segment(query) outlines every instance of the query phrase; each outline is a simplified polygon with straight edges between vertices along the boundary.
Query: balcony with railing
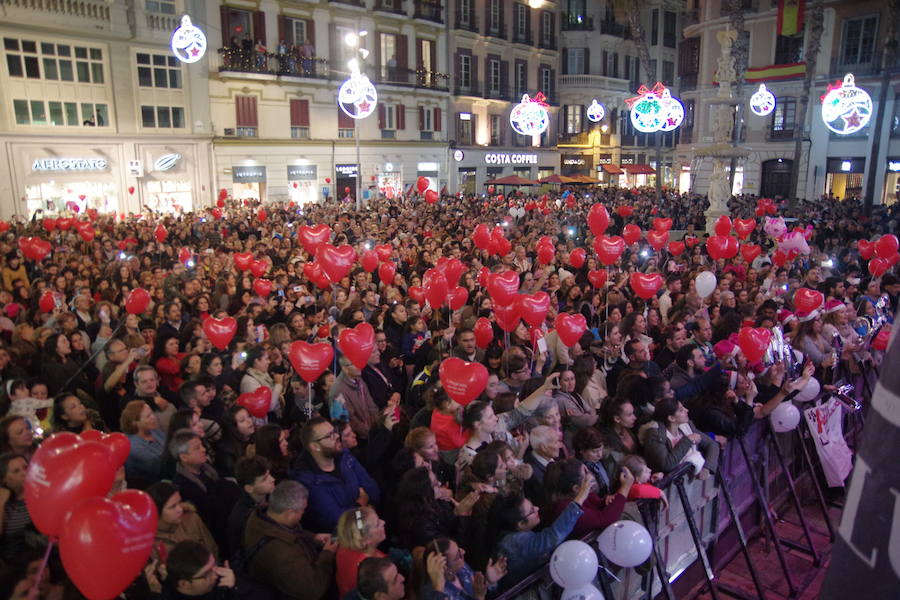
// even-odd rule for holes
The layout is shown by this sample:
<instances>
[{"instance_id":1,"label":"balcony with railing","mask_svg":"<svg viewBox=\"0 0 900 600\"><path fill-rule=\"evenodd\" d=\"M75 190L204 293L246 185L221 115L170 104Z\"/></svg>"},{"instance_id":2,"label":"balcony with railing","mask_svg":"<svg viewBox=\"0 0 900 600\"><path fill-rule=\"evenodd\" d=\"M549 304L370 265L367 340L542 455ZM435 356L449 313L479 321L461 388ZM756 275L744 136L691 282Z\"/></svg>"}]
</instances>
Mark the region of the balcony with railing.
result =
<instances>
[{"instance_id":1,"label":"balcony with railing","mask_svg":"<svg viewBox=\"0 0 900 600\"><path fill-rule=\"evenodd\" d=\"M441 24L443 23L443 8L442 3L428 0L418 0L414 2L414 18L425 20Z\"/></svg>"},{"instance_id":2,"label":"balcony with railing","mask_svg":"<svg viewBox=\"0 0 900 600\"><path fill-rule=\"evenodd\" d=\"M630 30L629 26L617 22L604 20L599 22L599 32L602 34L609 35L625 39L630 39Z\"/></svg>"},{"instance_id":3,"label":"balcony with railing","mask_svg":"<svg viewBox=\"0 0 900 600\"><path fill-rule=\"evenodd\" d=\"M510 90L509 86L504 84L493 84L485 82L482 95L485 99L494 99L507 101L511 99Z\"/></svg>"},{"instance_id":4,"label":"balcony with railing","mask_svg":"<svg viewBox=\"0 0 900 600\"><path fill-rule=\"evenodd\" d=\"M560 132L558 139L558 144L566 144L583 146L591 143L590 132L586 131L575 133Z\"/></svg>"},{"instance_id":5,"label":"balcony with railing","mask_svg":"<svg viewBox=\"0 0 900 600\"><path fill-rule=\"evenodd\" d=\"M359 7L365 7L364 0L329 0L330 3L342 4Z\"/></svg>"},{"instance_id":6,"label":"balcony with railing","mask_svg":"<svg viewBox=\"0 0 900 600\"><path fill-rule=\"evenodd\" d=\"M795 133L795 125L791 123L783 126L777 129L770 125L768 128L767 141L789 141L794 139Z\"/></svg>"},{"instance_id":7,"label":"balcony with railing","mask_svg":"<svg viewBox=\"0 0 900 600\"><path fill-rule=\"evenodd\" d=\"M79 18L88 19L96 23L104 23L108 25L111 21L111 6L109 2L102 0L4 0L5 12L4 17L13 22L15 15L12 11L19 10L34 12L39 12L61 16L67 18Z\"/></svg>"},{"instance_id":8,"label":"balcony with railing","mask_svg":"<svg viewBox=\"0 0 900 600\"><path fill-rule=\"evenodd\" d=\"M373 8L376 11L400 15L406 15L406 9L404 5L404 0L376 0Z\"/></svg>"},{"instance_id":9,"label":"balcony with railing","mask_svg":"<svg viewBox=\"0 0 900 600\"><path fill-rule=\"evenodd\" d=\"M565 74L559 76L559 86L562 88L598 88L603 90L628 92L631 91L628 80L591 74Z\"/></svg>"},{"instance_id":10,"label":"balcony with railing","mask_svg":"<svg viewBox=\"0 0 900 600\"><path fill-rule=\"evenodd\" d=\"M548 37L542 37L539 39L538 46L540 49L553 50L558 50L558 47L556 38L553 34Z\"/></svg>"},{"instance_id":11,"label":"balcony with railing","mask_svg":"<svg viewBox=\"0 0 900 600\"><path fill-rule=\"evenodd\" d=\"M449 75L421 69L416 70L385 66L380 68L376 67L369 68L370 78L374 83L393 85L440 91L448 91ZM335 65L336 70L341 65Z\"/></svg>"},{"instance_id":12,"label":"balcony with railing","mask_svg":"<svg viewBox=\"0 0 900 600\"><path fill-rule=\"evenodd\" d=\"M531 30L519 31L518 28L514 28L512 36L512 42L515 43L533 46L533 38Z\"/></svg>"},{"instance_id":13,"label":"balcony with railing","mask_svg":"<svg viewBox=\"0 0 900 600\"><path fill-rule=\"evenodd\" d=\"M561 18L561 31L594 31L593 17L575 13L562 13Z\"/></svg>"}]
</instances>

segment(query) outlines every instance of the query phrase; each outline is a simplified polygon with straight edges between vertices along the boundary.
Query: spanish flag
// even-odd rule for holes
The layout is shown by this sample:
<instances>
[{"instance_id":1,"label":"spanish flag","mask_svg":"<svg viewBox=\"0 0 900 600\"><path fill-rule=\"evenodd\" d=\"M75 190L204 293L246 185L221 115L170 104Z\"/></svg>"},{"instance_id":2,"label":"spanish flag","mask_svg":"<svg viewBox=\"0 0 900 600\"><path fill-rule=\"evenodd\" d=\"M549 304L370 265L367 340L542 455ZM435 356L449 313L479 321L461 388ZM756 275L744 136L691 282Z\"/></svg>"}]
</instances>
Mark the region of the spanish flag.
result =
<instances>
[{"instance_id":1,"label":"spanish flag","mask_svg":"<svg viewBox=\"0 0 900 600\"><path fill-rule=\"evenodd\" d=\"M783 36L792 36L803 31L805 0L778 0L777 23L777 34Z\"/></svg>"}]
</instances>

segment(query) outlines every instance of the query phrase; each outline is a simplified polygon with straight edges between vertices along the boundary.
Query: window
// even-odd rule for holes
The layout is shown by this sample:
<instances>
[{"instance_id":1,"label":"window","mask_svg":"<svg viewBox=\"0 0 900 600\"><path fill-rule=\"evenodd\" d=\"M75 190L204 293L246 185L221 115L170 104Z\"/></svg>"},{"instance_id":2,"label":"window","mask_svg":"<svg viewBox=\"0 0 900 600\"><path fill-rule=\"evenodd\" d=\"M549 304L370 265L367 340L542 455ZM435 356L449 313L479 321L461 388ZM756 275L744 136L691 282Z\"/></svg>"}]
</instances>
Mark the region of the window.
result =
<instances>
[{"instance_id":1,"label":"window","mask_svg":"<svg viewBox=\"0 0 900 600\"><path fill-rule=\"evenodd\" d=\"M489 62L489 88L490 92L496 94L500 92L501 84L501 70L500 61L492 59Z\"/></svg>"},{"instance_id":2,"label":"window","mask_svg":"<svg viewBox=\"0 0 900 600\"><path fill-rule=\"evenodd\" d=\"M516 61L516 99L521 99L521 96L527 93L528 88L527 79L527 63L523 61Z\"/></svg>"},{"instance_id":3,"label":"window","mask_svg":"<svg viewBox=\"0 0 900 600\"><path fill-rule=\"evenodd\" d=\"M779 131L792 133L795 126L796 112L796 98L790 97L779 98L773 115L772 126L773 133Z\"/></svg>"},{"instance_id":4,"label":"window","mask_svg":"<svg viewBox=\"0 0 900 600\"><path fill-rule=\"evenodd\" d=\"M430 107L420 107L420 131L425 131L429 132L434 131L434 109Z\"/></svg>"},{"instance_id":5,"label":"window","mask_svg":"<svg viewBox=\"0 0 900 600\"><path fill-rule=\"evenodd\" d=\"M655 47L658 43L659 31L659 9L652 9L651 26L651 45Z\"/></svg>"},{"instance_id":6,"label":"window","mask_svg":"<svg viewBox=\"0 0 900 600\"><path fill-rule=\"evenodd\" d=\"M498 33L501 28L501 19L502 15L501 10L500 0L489 0L488 13L489 18L488 25L488 33Z\"/></svg>"},{"instance_id":7,"label":"window","mask_svg":"<svg viewBox=\"0 0 900 600\"><path fill-rule=\"evenodd\" d=\"M566 71L569 74L582 74L586 73L585 66L585 58L586 48L569 48L566 52L567 56Z\"/></svg>"},{"instance_id":8,"label":"window","mask_svg":"<svg viewBox=\"0 0 900 600\"><path fill-rule=\"evenodd\" d=\"M459 85L464 88L468 88L472 87L472 68L471 70L472 62L472 57L469 55L460 55L459 60L460 69L459 78Z\"/></svg>"},{"instance_id":9,"label":"window","mask_svg":"<svg viewBox=\"0 0 900 600\"><path fill-rule=\"evenodd\" d=\"M849 19L844 22L844 27L841 58L842 64L847 65L867 64L873 60L878 26L878 19L877 15L860 18Z\"/></svg>"},{"instance_id":10,"label":"window","mask_svg":"<svg viewBox=\"0 0 900 600\"><path fill-rule=\"evenodd\" d=\"M50 101L46 103L40 100L29 100L14 99L13 104L16 124L21 125L55 126L109 126L108 109L106 104L81 103L81 114L79 119L78 103L68 102Z\"/></svg>"},{"instance_id":11,"label":"window","mask_svg":"<svg viewBox=\"0 0 900 600\"><path fill-rule=\"evenodd\" d=\"M661 80L664 85L669 86L674 86L675 70L675 66L673 61L664 61L662 63L662 69Z\"/></svg>"},{"instance_id":12,"label":"window","mask_svg":"<svg viewBox=\"0 0 900 600\"><path fill-rule=\"evenodd\" d=\"M604 64L603 75L609 77L613 77L617 78L619 76L618 65L618 58L619 56L617 52L612 52L604 50L603 53Z\"/></svg>"},{"instance_id":13,"label":"window","mask_svg":"<svg viewBox=\"0 0 900 600\"><path fill-rule=\"evenodd\" d=\"M381 68L382 77L387 77L391 80L395 80L397 73L397 37L393 34L380 33L379 36Z\"/></svg>"},{"instance_id":14,"label":"window","mask_svg":"<svg viewBox=\"0 0 900 600\"><path fill-rule=\"evenodd\" d=\"M43 42L39 44L33 41L13 38L4 38L4 47L6 51L7 66L10 77L24 77L32 79L42 79L41 68L43 68L43 78L48 80L63 81L75 81L76 74L79 82L100 84L104 83L102 53L101 49Z\"/></svg>"},{"instance_id":15,"label":"window","mask_svg":"<svg viewBox=\"0 0 900 600\"><path fill-rule=\"evenodd\" d=\"M657 73L658 72L657 67L657 60L653 58L650 62L650 76L648 79L652 80L656 80L658 78Z\"/></svg>"},{"instance_id":16,"label":"window","mask_svg":"<svg viewBox=\"0 0 900 600\"><path fill-rule=\"evenodd\" d=\"M458 143L466 145L470 145L474 144L474 126L475 116L470 113L458 113L457 124L457 131Z\"/></svg>"},{"instance_id":17,"label":"window","mask_svg":"<svg viewBox=\"0 0 900 600\"><path fill-rule=\"evenodd\" d=\"M393 130L397 129L396 124L396 106L381 104L383 116L381 125L381 129L386 130Z\"/></svg>"},{"instance_id":18,"label":"window","mask_svg":"<svg viewBox=\"0 0 900 600\"><path fill-rule=\"evenodd\" d=\"M490 115L490 145L495 146L502 145L502 140L501 115Z\"/></svg>"},{"instance_id":19,"label":"window","mask_svg":"<svg viewBox=\"0 0 900 600\"><path fill-rule=\"evenodd\" d=\"M309 101L305 99L291 99L289 105L291 124L291 137L294 139L309 139Z\"/></svg>"},{"instance_id":20,"label":"window","mask_svg":"<svg viewBox=\"0 0 900 600\"><path fill-rule=\"evenodd\" d=\"M802 33L792 36L776 36L774 64L780 65L797 63L803 61L804 41L804 35Z\"/></svg>"},{"instance_id":21,"label":"window","mask_svg":"<svg viewBox=\"0 0 900 600\"><path fill-rule=\"evenodd\" d=\"M236 135L240 137L257 137L258 120L257 105L257 98L254 96L239 95L235 97L236 119ZM344 114L338 106L339 113Z\"/></svg>"},{"instance_id":22,"label":"window","mask_svg":"<svg viewBox=\"0 0 900 600\"><path fill-rule=\"evenodd\" d=\"M293 44L299 46L305 44L308 38L307 31L307 21L303 19L290 19L290 32L293 36L292 41Z\"/></svg>"},{"instance_id":23,"label":"window","mask_svg":"<svg viewBox=\"0 0 900 600\"><path fill-rule=\"evenodd\" d=\"M541 90L546 94L544 95L549 95L552 87L551 69L543 67L540 69L541 77L540 86Z\"/></svg>"},{"instance_id":24,"label":"window","mask_svg":"<svg viewBox=\"0 0 900 600\"><path fill-rule=\"evenodd\" d=\"M514 6L515 12L516 36L517 40L522 41L527 40L529 27L528 26L528 18L529 16L528 9L525 5L516 3Z\"/></svg>"},{"instance_id":25,"label":"window","mask_svg":"<svg viewBox=\"0 0 900 600\"><path fill-rule=\"evenodd\" d=\"M553 15L548 10L541 13L541 41L544 46L551 46L553 42Z\"/></svg>"},{"instance_id":26,"label":"window","mask_svg":"<svg viewBox=\"0 0 900 600\"><path fill-rule=\"evenodd\" d=\"M670 48L676 48L677 43L676 22L677 16L675 12L669 11L664 11L663 16L663 46Z\"/></svg>"},{"instance_id":27,"label":"window","mask_svg":"<svg viewBox=\"0 0 900 600\"><path fill-rule=\"evenodd\" d=\"M138 84L142 87L151 87L177 89L182 89L181 63L174 56L162 54L137 53Z\"/></svg>"},{"instance_id":28,"label":"window","mask_svg":"<svg viewBox=\"0 0 900 600\"><path fill-rule=\"evenodd\" d=\"M185 127L184 111L183 107L155 106L141 105L142 126L146 128L181 128Z\"/></svg>"},{"instance_id":29,"label":"window","mask_svg":"<svg viewBox=\"0 0 900 600\"><path fill-rule=\"evenodd\" d=\"M457 17L459 25L468 27L471 26L473 20L472 9L472 2L475 0L460 0L458 6L458 12Z\"/></svg>"},{"instance_id":30,"label":"window","mask_svg":"<svg viewBox=\"0 0 900 600\"><path fill-rule=\"evenodd\" d=\"M584 109L582 105L566 105L565 110L565 128L566 134L570 135L577 134L582 132L582 116Z\"/></svg>"},{"instance_id":31,"label":"window","mask_svg":"<svg viewBox=\"0 0 900 600\"><path fill-rule=\"evenodd\" d=\"M174 0L146 0L145 6L147 11L150 12L160 13L173 15L176 14L176 9Z\"/></svg>"}]
</instances>

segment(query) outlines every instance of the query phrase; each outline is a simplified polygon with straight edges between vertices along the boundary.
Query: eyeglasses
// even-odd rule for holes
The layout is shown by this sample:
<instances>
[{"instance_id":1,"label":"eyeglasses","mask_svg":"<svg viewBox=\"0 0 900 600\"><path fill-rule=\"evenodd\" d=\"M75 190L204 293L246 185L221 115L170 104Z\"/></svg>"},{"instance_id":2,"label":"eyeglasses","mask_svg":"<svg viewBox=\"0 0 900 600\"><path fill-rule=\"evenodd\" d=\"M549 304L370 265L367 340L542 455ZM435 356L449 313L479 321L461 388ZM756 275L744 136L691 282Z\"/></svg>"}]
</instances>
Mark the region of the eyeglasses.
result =
<instances>
[{"instance_id":1,"label":"eyeglasses","mask_svg":"<svg viewBox=\"0 0 900 600\"><path fill-rule=\"evenodd\" d=\"M339 434L337 430L333 429L330 432L321 437L314 439L313 442L318 442L328 438L335 438L339 437Z\"/></svg>"},{"instance_id":2,"label":"eyeglasses","mask_svg":"<svg viewBox=\"0 0 900 600\"><path fill-rule=\"evenodd\" d=\"M201 574L190 578L190 580L197 580L215 578L219 577L219 574L215 571L215 567L213 567Z\"/></svg>"}]
</instances>

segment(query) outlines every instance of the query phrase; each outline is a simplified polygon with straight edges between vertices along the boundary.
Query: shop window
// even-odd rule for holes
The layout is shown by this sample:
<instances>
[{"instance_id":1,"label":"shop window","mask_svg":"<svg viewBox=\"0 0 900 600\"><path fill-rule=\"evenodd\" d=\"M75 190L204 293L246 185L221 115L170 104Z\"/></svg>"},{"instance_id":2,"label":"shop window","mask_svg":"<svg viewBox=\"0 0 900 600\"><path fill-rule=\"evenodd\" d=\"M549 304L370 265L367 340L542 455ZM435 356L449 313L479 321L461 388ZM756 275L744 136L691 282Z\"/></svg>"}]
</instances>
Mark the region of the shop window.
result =
<instances>
[{"instance_id":1,"label":"shop window","mask_svg":"<svg viewBox=\"0 0 900 600\"><path fill-rule=\"evenodd\" d=\"M182 89L182 79L181 64L174 56L163 54L137 53L138 84L142 87L150 87L176 89Z\"/></svg>"},{"instance_id":2,"label":"shop window","mask_svg":"<svg viewBox=\"0 0 900 600\"><path fill-rule=\"evenodd\" d=\"M108 108L106 104L82 103L80 116L78 103L68 102L32 100L14 99L13 104L16 125L52 126L57 127L67 126L71 127L82 126L109 126Z\"/></svg>"},{"instance_id":3,"label":"shop window","mask_svg":"<svg viewBox=\"0 0 900 600\"><path fill-rule=\"evenodd\" d=\"M184 111L182 107L153 106L141 105L142 126L146 128L184 128L185 124Z\"/></svg>"},{"instance_id":4,"label":"shop window","mask_svg":"<svg viewBox=\"0 0 900 600\"><path fill-rule=\"evenodd\" d=\"M9 76L60 81L75 81L76 74L78 82L98 84L104 83L103 62L102 50L98 48L65 45L12 38L4 38L4 45Z\"/></svg>"}]
</instances>

